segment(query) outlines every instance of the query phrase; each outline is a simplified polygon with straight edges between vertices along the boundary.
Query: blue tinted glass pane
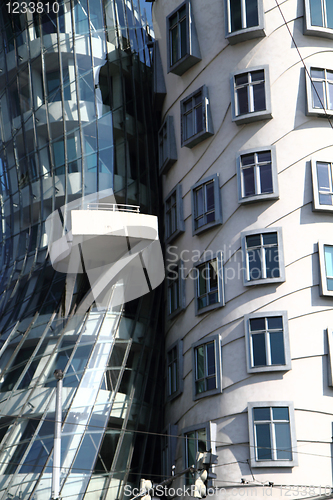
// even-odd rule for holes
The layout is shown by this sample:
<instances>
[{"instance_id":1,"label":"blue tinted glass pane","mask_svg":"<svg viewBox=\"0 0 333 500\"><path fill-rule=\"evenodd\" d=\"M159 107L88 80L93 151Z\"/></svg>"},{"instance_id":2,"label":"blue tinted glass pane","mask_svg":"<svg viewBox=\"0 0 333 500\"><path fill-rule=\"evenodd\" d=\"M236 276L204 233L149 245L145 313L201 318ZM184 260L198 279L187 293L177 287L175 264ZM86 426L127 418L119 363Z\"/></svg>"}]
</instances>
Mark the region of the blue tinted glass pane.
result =
<instances>
[{"instance_id":1,"label":"blue tinted glass pane","mask_svg":"<svg viewBox=\"0 0 333 500\"><path fill-rule=\"evenodd\" d=\"M215 353L214 342L207 344L206 348L207 358L207 375L211 375L215 374Z\"/></svg>"},{"instance_id":2,"label":"blue tinted glass pane","mask_svg":"<svg viewBox=\"0 0 333 500\"><path fill-rule=\"evenodd\" d=\"M317 170L318 186L319 190L324 191L330 191L330 177L329 175L330 165L329 163L317 162Z\"/></svg>"},{"instance_id":3,"label":"blue tinted glass pane","mask_svg":"<svg viewBox=\"0 0 333 500\"><path fill-rule=\"evenodd\" d=\"M252 332L255 331L265 330L265 318L252 318L254 319L250 319L250 329Z\"/></svg>"},{"instance_id":4,"label":"blue tinted glass pane","mask_svg":"<svg viewBox=\"0 0 333 500\"><path fill-rule=\"evenodd\" d=\"M284 420L289 421L289 411L288 407L273 407L272 410L273 416L273 420Z\"/></svg>"},{"instance_id":5,"label":"blue tinted glass pane","mask_svg":"<svg viewBox=\"0 0 333 500\"><path fill-rule=\"evenodd\" d=\"M276 278L280 276L279 263L279 255L278 248L274 247L272 248L265 249L265 257L266 273L266 277L269 278Z\"/></svg>"},{"instance_id":6,"label":"blue tinted glass pane","mask_svg":"<svg viewBox=\"0 0 333 500\"><path fill-rule=\"evenodd\" d=\"M242 29L241 10L241 0L229 0L230 12L230 16L231 32L237 31L241 29Z\"/></svg>"},{"instance_id":7,"label":"blue tinted glass pane","mask_svg":"<svg viewBox=\"0 0 333 500\"><path fill-rule=\"evenodd\" d=\"M245 114L249 112L248 99L247 87L248 86L237 89L236 94L237 92L237 99L238 109L237 113L238 115Z\"/></svg>"},{"instance_id":8,"label":"blue tinted glass pane","mask_svg":"<svg viewBox=\"0 0 333 500\"><path fill-rule=\"evenodd\" d=\"M313 107L316 108L321 108L325 107L324 92L323 82L313 81L312 83L314 87L313 92L312 90L313 100Z\"/></svg>"},{"instance_id":9,"label":"blue tinted glass pane","mask_svg":"<svg viewBox=\"0 0 333 500\"><path fill-rule=\"evenodd\" d=\"M310 0L310 4L311 24L313 26L323 26L323 20L321 4L321 0Z\"/></svg>"},{"instance_id":10,"label":"blue tinted glass pane","mask_svg":"<svg viewBox=\"0 0 333 500\"><path fill-rule=\"evenodd\" d=\"M327 27L333 29L333 4L331 0L326 0L326 11L327 23Z\"/></svg>"},{"instance_id":11,"label":"blue tinted glass pane","mask_svg":"<svg viewBox=\"0 0 333 500\"><path fill-rule=\"evenodd\" d=\"M327 282L327 287L328 291L333 291L333 279L329 279L328 277Z\"/></svg>"},{"instance_id":12,"label":"blue tinted glass pane","mask_svg":"<svg viewBox=\"0 0 333 500\"><path fill-rule=\"evenodd\" d=\"M260 165L259 169L260 175L260 181L261 193L272 193L273 191L272 178L271 163L263 165Z\"/></svg>"},{"instance_id":13,"label":"blue tinted glass pane","mask_svg":"<svg viewBox=\"0 0 333 500\"><path fill-rule=\"evenodd\" d=\"M270 428L269 424L256 424L256 433L257 455L257 460L268 460L272 459L271 441L270 432Z\"/></svg>"},{"instance_id":14,"label":"blue tinted glass pane","mask_svg":"<svg viewBox=\"0 0 333 500\"><path fill-rule=\"evenodd\" d=\"M254 158L254 154L249 154L247 155L243 155L241 156L241 160L242 166L253 165L255 163Z\"/></svg>"},{"instance_id":15,"label":"blue tinted glass pane","mask_svg":"<svg viewBox=\"0 0 333 500\"><path fill-rule=\"evenodd\" d=\"M187 139L193 135L194 134L193 129L193 114L194 113L190 112L184 116L185 134L185 139Z\"/></svg>"},{"instance_id":16,"label":"blue tinted glass pane","mask_svg":"<svg viewBox=\"0 0 333 500\"><path fill-rule=\"evenodd\" d=\"M284 365L285 363L284 345L283 336L283 332L271 332L270 335L270 340L271 360L271 364L274 365Z\"/></svg>"},{"instance_id":17,"label":"blue tinted glass pane","mask_svg":"<svg viewBox=\"0 0 333 500\"><path fill-rule=\"evenodd\" d=\"M216 379L217 378L214 377L206 379L206 382L207 390L211 390L216 389Z\"/></svg>"},{"instance_id":18,"label":"blue tinted glass pane","mask_svg":"<svg viewBox=\"0 0 333 500\"><path fill-rule=\"evenodd\" d=\"M260 249L255 249L257 250L249 250L248 252L249 274L249 278L250 280L254 280L262 278L261 258L261 254Z\"/></svg>"},{"instance_id":19,"label":"blue tinted glass pane","mask_svg":"<svg viewBox=\"0 0 333 500\"><path fill-rule=\"evenodd\" d=\"M281 329L282 331L283 323L281 315L276 317L268 317L267 320L268 325L268 329L272 330L273 329Z\"/></svg>"},{"instance_id":20,"label":"blue tinted glass pane","mask_svg":"<svg viewBox=\"0 0 333 500\"><path fill-rule=\"evenodd\" d=\"M279 423L275 425L276 450L277 459L284 460L292 460L291 441L290 430L289 423Z\"/></svg>"},{"instance_id":21,"label":"blue tinted glass pane","mask_svg":"<svg viewBox=\"0 0 333 500\"><path fill-rule=\"evenodd\" d=\"M203 188L199 188L199 189L195 191L196 205L196 216L200 216L203 215L204 211L203 192Z\"/></svg>"},{"instance_id":22,"label":"blue tinted glass pane","mask_svg":"<svg viewBox=\"0 0 333 500\"><path fill-rule=\"evenodd\" d=\"M253 417L255 421L260 420L270 420L270 408L266 407L262 407L264 408L253 408Z\"/></svg>"},{"instance_id":23,"label":"blue tinted glass pane","mask_svg":"<svg viewBox=\"0 0 333 500\"><path fill-rule=\"evenodd\" d=\"M275 232L271 233L269 233L263 234L263 241L264 245L268 245L277 244L277 233Z\"/></svg>"},{"instance_id":24,"label":"blue tinted glass pane","mask_svg":"<svg viewBox=\"0 0 333 500\"><path fill-rule=\"evenodd\" d=\"M265 92L264 83L260 83L253 86L254 109L254 111L261 111L266 109Z\"/></svg>"},{"instance_id":25,"label":"blue tinted glass pane","mask_svg":"<svg viewBox=\"0 0 333 500\"><path fill-rule=\"evenodd\" d=\"M206 185L206 199L207 211L215 210L214 209L215 205L214 196L214 182L211 182Z\"/></svg>"},{"instance_id":26,"label":"blue tinted glass pane","mask_svg":"<svg viewBox=\"0 0 333 500\"><path fill-rule=\"evenodd\" d=\"M204 346L199 346L199 347L195 349L196 361L196 379L200 379L204 377L205 373L204 368Z\"/></svg>"},{"instance_id":27,"label":"blue tinted glass pane","mask_svg":"<svg viewBox=\"0 0 333 500\"><path fill-rule=\"evenodd\" d=\"M255 185L254 172L254 168L247 168L242 170L243 180L243 184L244 196L250 196L255 194Z\"/></svg>"},{"instance_id":28,"label":"blue tinted glass pane","mask_svg":"<svg viewBox=\"0 0 333 500\"><path fill-rule=\"evenodd\" d=\"M325 245L324 248L325 257L326 275L328 277L333 277L333 246L329 246Z\"/></svg>"},{"instance_id":29,"label":"blue tinted glass pane","mask_svg":"<svg viewBox=\"0 0 333 500\"><path fill-rule=\"evenodd\" d=\"M258 26L259 23L258 18L258 9L257 0L246 0L246 27L251 27Z\"/></svg>"},{"instance_id":30,"label":"blue tinted glass pane","mask_svg":"<svg viewBox=\"0 0 333 500\"><path fill-rule=\"evenodd\" d=\"M246 244L247 248L258 246L261 244L261 239L260 234L255 234L257 235L247 236L246 239Z\"/></svg>"},{"instance_id":31,"label":"blue tinted glass pane","mask_svg":"<svg viewBox=\"0 0 333 500\"><path fill-rule=\"evenodd\" d=\"M258 334L252 335L252 342L253 362L253 366L264 366L267 364L266 357L265 341L265 337L264 333L260 333L262 334Z\"/></svg>"}]
</instances>

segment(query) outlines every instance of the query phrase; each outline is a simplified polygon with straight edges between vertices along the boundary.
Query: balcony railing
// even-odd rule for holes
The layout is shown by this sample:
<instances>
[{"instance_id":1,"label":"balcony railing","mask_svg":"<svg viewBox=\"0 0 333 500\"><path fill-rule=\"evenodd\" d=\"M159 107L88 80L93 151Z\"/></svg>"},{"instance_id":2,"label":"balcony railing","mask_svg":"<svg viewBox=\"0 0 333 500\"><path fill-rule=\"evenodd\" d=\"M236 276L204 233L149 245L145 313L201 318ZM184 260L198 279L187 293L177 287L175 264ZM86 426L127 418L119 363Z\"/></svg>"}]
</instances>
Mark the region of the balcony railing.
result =
<instances>
[{"instance_id":1,"label":"balcony railing","mask_svg":"<svg viewBox=\"0 0 333 500\"><path fill-rule=\"evenodd\" d=\"M140 207L135 205L118 204L108 203L100 203L94 202L96 203L90 203L85 206L89 210L99 210L118 211L125 212L140 213Z\"/></svg>"}]
</instances>

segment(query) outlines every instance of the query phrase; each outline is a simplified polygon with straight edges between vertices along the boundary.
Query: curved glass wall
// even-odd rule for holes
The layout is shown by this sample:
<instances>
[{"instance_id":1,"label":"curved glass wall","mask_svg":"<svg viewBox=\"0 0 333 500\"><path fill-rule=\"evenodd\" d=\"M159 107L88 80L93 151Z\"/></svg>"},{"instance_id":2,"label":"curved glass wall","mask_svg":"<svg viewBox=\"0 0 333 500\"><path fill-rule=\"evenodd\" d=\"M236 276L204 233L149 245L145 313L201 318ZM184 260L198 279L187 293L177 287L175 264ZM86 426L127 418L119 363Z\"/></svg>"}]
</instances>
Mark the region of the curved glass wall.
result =
<instances>
[{"instance_id":1,"label":"curved glass wall","mask_svg":"<svg viewBox=\"0 0 333 500\"><path fill-rule=\"evenodd\" d=\"M159 367L161 335L157 335L160 289L155 290L138 299L102 312L93 304L84 312L79 307L90 288L87 274L61 274L53 269L48 258L45 221L51 213L70 202L101 190L112 189L118 204L140 205L140 212L157 215L158 207L154 136L154 119L151 112L151 65L149 48L150 32L144 21L136 0L67 0L57 2L44 2L42 12L9 13L7 4L1 7L0 74L0 168L1 202L0 352L0 499L15 498L49 500L51 493L52 455L55 407L55 367L64 370L61 482L61 498L66 499L119 499L123 497L125 484L137 485L142 472L145 478L151 472L154 453L154 443L149 441L150 432L157 430L160 387Z\"/></svg>"}]
</instances>

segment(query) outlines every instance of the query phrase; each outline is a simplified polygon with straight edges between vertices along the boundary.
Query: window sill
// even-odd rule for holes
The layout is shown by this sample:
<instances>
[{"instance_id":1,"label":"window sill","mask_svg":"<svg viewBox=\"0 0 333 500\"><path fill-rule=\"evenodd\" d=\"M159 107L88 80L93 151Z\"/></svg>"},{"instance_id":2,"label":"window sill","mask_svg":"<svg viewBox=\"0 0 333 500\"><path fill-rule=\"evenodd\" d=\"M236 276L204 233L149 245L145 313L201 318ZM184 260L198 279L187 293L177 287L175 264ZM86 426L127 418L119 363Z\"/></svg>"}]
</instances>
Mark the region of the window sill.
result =
<instances>
[{"instance_id":1,"label":"window sill","mask_svg":"<svg viewBox=\"0 0 333 500\"><path fill-rule=\"evenodd\" d=\"M247 373L253 373L272 372L285 372L291 370L291 363L287 363L289 364L281 365L271 365L267 366L255 367L248 368Z\"/></svg>"},{"instance_id":2,"label":"window sill","mask_svg":"<svg viewBox=\"0 0 333 500\"><path fill-rule=\"evenodd\" d=\"M312 108L308 108L307 111L306 115L309 116L313 116L321 118L322 117L326 118L327 116L332 117L333 117L333 110L329 110L320 108L316 108L310 107Z\"/></svg>"},{"instance_id":3,"label":"window sill","mask_svg":"<svg viewBox=\"0 0 333 500\"><path fill-rule=\"evenodd\" d=\"M173 400L174 400L181 395L183 391L180 389L179 389L172 394L167 396L166 397L166 402L169 403L173 402Z\"/></svg>"},{"instance_id":4,"label":"window sill","mask_svg":"<svg viewBox=\"0 0 333 500\"><path fill-rule=\"evenodd\" d=\"M279 197L278 193L268 193L255 195L241 198L238 201L239 204L245 204L257 202L261 202L273 200L277 200L280 198Z\"/></svg>"},{"instance_id":5,"label":"window sill","mask_svg":"<svg viewBox=\"0 0 333 500\"><path fill-rule=\"evenodd\" d=\"M185 231L182 229L178 229L168 237L165 240L165 244L167 245L174 241L179 235L184 233Z\"/></svg>"},{"instance_id":6,"label":"window sill","mask_svg":"<svg viewBox=\"0 0 333 500\"><path fill-rule=\"evenodd\" d=\"M318 26L306 25L305 23L304 30L304 35L309 36L314 36L328 38L333 39L333 29Z\"/></svg>"},{"instance_id":7,"label":"window sill","mask_svg":"<svg viewBox=\"0 0 333 500\"><path fill-rule=\"evenodd\" d=\"M323 205L318 203L317 204L315 200L313 202L313 211L316 212L328 212L332 213L333 211L333 205Z\"/></svg>"},{"instance_id":8,"label":"window sill","mask_svg":"<svg viewBox=\"0 0 333 500\"><path fill-rule=\"evenodd\" d=\"M232 45L249 40L251 40L257 38L262 38L266 36L264 29L264 28L257 26L256 27L248 28L237 31L230 33L228 33L225 37L229 42Z\"/></svg>"},{"instance_id":9,"label":"window sill","mask_svg":"<svg viewBox=\"0 0 333 500\"><path fill-rule=\"evenodd\" d=\"M167 158L163 164L159 169L159 173L160 175L164 175L169 171L172 166L177 160L177 158Z\"/></svg>"},{"instance_id":10,"label":"window sill","mask_svg":"<svg viewBox=\"0 0 333 500\"><path fill-rule=\"evenodd\" d=\"M218 388L207 391L197 394L193 396L193 400L197 400L206 397L212 396L223 393L222 392L222 390L219 386Z\"/></svg>"},{"instance_id":11,"label":"window sill","mask_svg":"<svg viewBox=\"0 0 333 500\"><path fill-rule=\"evenodd\" d=\"M233 121L238 125L254 122L254 121L267 120L272 118L272 114L270 110L262 110L264 111L253 112L233 117Z\"/></svg>"},{"instance_id":12,"label":"window sill","mask_svg":"<svg viewBox=\"0 0 333 500\"><path fill-rule=\"evenodd\" d=\"M268 285L272 284L285 282L285 277L283 276L281 276L277 278L264 278L256 280L252 280L244 281L244 286L263 285Z\"/></svg>"},{"instance_id":13,"label":"window sill","mask_svg":"<svg viewBox=\"0 0 333 500\"><path fill-rule=\"evenodd\" d=\"M212 310L220 308L224 306L224 303L220 302L215 303L199 309L197 306L198 297L197 299L196 297L196 310L195 314L196 316L212 311Z\"/></svg>"},{"instance_id":14,"label":"window sill","mask_svg":"<svg viewBox=\"0 0 333 500\"><path fill-rule=\"evenodd\" d=\"M298 464L296 460L275 460L259 461L251 459L251 467L289 467L289 468L297 466Z\"/></svg>"},{"instance_id":15,"label":"window sill","mask_svg":"<svg viewBox=\"0 0 333 500\"><path fill-rule=\"evenodd\" d=\"M177 316L182 312L186 309L185 308L184 306L180 306L180 307L176 309L176 310L169 314L167 314L167 320L169 321L173 319Z\"/></svg>"},{"instance_id":16,"label":"window sill","mask_svg":"<svg viewBox=\"0 0 333 500\"><path fill-rule=\"evenodd\" d=\"M205 130L185 140L182 140L182 144L181 147L185 147L192 148L207 138L213 135L213 132L207 131L209 130Z\"/></svg>"},{"instance_id":17,"label":"window sill","mask_svg":"<svg viewBox=\"0 0 333 500\"><path fill-rule=\"evenodd\" d=\"M172 73L176 75L181 76L192 67L201 60L201 58L190 54L186 54L182 59L178 60L175 64L168 68L168 73Z\"/></svg>"},{"instance_id":18,"label":"window sill","mask_svg":"<svg viewBox=\"0 0 333 500\"><path fill-rule=\"evenodd\" d=\"M223 220L219 219L217 221L211 222L199 227L199 228L193 230L193 236L196 235L198 235L218 225L221 225Z\"/></svg>"}]
</instances>

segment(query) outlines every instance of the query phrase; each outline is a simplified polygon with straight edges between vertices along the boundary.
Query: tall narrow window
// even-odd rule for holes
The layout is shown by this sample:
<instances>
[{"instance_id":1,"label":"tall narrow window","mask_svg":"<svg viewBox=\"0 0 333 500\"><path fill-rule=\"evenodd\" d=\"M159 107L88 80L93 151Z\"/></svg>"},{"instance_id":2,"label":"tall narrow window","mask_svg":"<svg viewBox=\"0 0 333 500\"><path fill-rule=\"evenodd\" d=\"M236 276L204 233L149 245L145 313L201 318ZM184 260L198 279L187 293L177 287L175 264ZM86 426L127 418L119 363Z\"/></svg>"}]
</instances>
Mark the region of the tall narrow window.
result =
<instances>
[{"instance_id":1,"label":"tall narrow window","mask_svg":"<svg viewBox=\"0 0 333 500\"><path fill-rule=\"evenodd\" d=\"M244 255L245 259L244 274L245 279L243 284L255 284L268 283L284 281L284 270L282 250L282 233L280 229L278 231L270 230L266 230L261 232L251 231L247 233L242 233L242 242Z\"/></svg>"},{"instance_id":2,"label":"tall narrow window","mask_svg":"<svg viewBox=\"0 0 333 500\"><path fill-rule=\"evenodd\" d=\"M196 463L196 459L197 453L201 453L207 451L207 435L206 428L201 428L203 429L194 430L185 434L184 433L185 443L185 458L186 468L187 468ZM194 476L188 472L186 474L186 484L194 484Z\"/></svg>"},{"instance_id":3,"label":"tall narrow window","mask_svg":"<svg viewBox=\"0 0 333 500\"><path fill-rule=\"evenodd\" d=\"M197 265L193 270L197 279L196 280L195 295L196 293L196 310L197 314L201 313L214 308L224 306L223 277L222 254L220 251L215 258L206 261Z\"/></svg>"},{"instance_id":4,"label":"tall narrow window","mask_svg":"<svg viewBox=\"0 0 333 500\"><path fill-rule=\"evenodd\" d=\"M204 344L199 346L194 349L195 363L195 391L196 395L208 391L216 389L217 382L216 381L216 366L215 345L214 341Z\"/></svg>"},{"instance_id":5,"label":"tall narrow window","mask_svg":"<svg viewBox=\"0 0 333 500\"><path fill-rule=\"evenodd\" d=\"M160 174L164 174L168 172L168 171L177 159L177 152L175 138L173 120L173 116L168 116L164 122L158 134L159 148L159 168Z\"/></svg>"},{"instance_id":6,"label":"tall narrow window","mask_svg":"<svg viewBox=\"0 0 333 500\"><path fill-rule=\"evenodd\" d=\"M191 148L200 142L213 134L213 130L208 96L208 88L204 86L183 100L181 102L181 119L182 141L182 147L185 146Z\"/></svg>"},{"instance_id":7,"label":"tall narrow window","mask_svg":"<svg viewBox=\"0 0 333 500\"><path fill-rule=\"evenodd\" d=\"M269 92L268 77L268 68L258 68L258 69L250 72L234 74L232 81L232 86L234 98L232 103L233 105L233 118L236 122L245 123L244 118L248 121L267 118L271 117Z\"/></svg>"},{"instance_id":8,"label":"tall narrow window","mask_svg":"<svg viewBox=\"0 0 333 500\"><path fill-rule=\"evenodd\" d=\"M222 223L221 205L220 198L219 177L216 175L205 179L192 187L192 202L193 224L193 234L197 234L203 230Z\"/></svg>"},{"instance_id":9,"label":"tall narrow window","mask_svg":"<svg viewBox=\"0 0 333 500\"><path fill-rule=\"evenodd\" d=\"M170 47L170 66L172 66L178 61L186 55L187 51L187 28L186 7L185 3L178 11L169 18L169 25Z\"/></svg>"},{"instance_id":10,"label":"tall narrow window","mask_svg":"<svg viewBox=\"0 0 333 500\"><path fill-rule=\"evenodd\" d=\"M333 165L331 162L317 161L312 160L312 172L313 194L313 209L316 210L333 211Z\"/></svg>"},{"instance_id":11,"label":"tall narrow window","mask_svg":"<svg viewBox=\"0 0 333 500\"><path fill-rule=\"evenodd\" d=\"M172 191L167 197L165 201L164 207L165 227L165 239L168 244L181 233L184 232L183 203L182 196L182 191L180 183Z\"/></svg>"},{"instance_id":12,"label":"tall narrow window","mask_svg":"<svg viewBox=\"0 0 333 500\"><path fill-rule=\"evenodd\" d=\"M177 264L168 264L167 285L167 311L169 316L173 316L185 308L184 307L185 300L184 293L185 295L184 271L181 259Z\"/></svg>"},{"instance_id":13,"label":"tall narrow window","mask_svg":"<svg viewBox=\"0 0 333 500\"><path fill-rule=\"evenodd\" d=\"M273 156L274 150L261 150L263 151L251 152L240 155L237 162L237 167L239 187L239 203L245 202L258 201L265 199L278 198L277 174L276 171L275 156Z\"/></svg>"},{"instance_id":14,"label":"tall narrow window","mask_svg":"<svg viewBox=\"0 0 333 500\"><path fill-rule=\"evenodd\" d=\"M320 266L321 280L321 295L333 296L333 244L328 244L321 242L318 243L319 255Z\"/></svg>"},{"instance_id":15,"label":"tall narrow window","mask_svg":"<svg viewBox=\"0 0 333 500\"><path fill-rule=\"evenodd\" d=\"M226 37L231 44L237 43L246 40L265 36L264 25L264 13L262 0L225 0Z\"/></svg>"}]
</instances>

